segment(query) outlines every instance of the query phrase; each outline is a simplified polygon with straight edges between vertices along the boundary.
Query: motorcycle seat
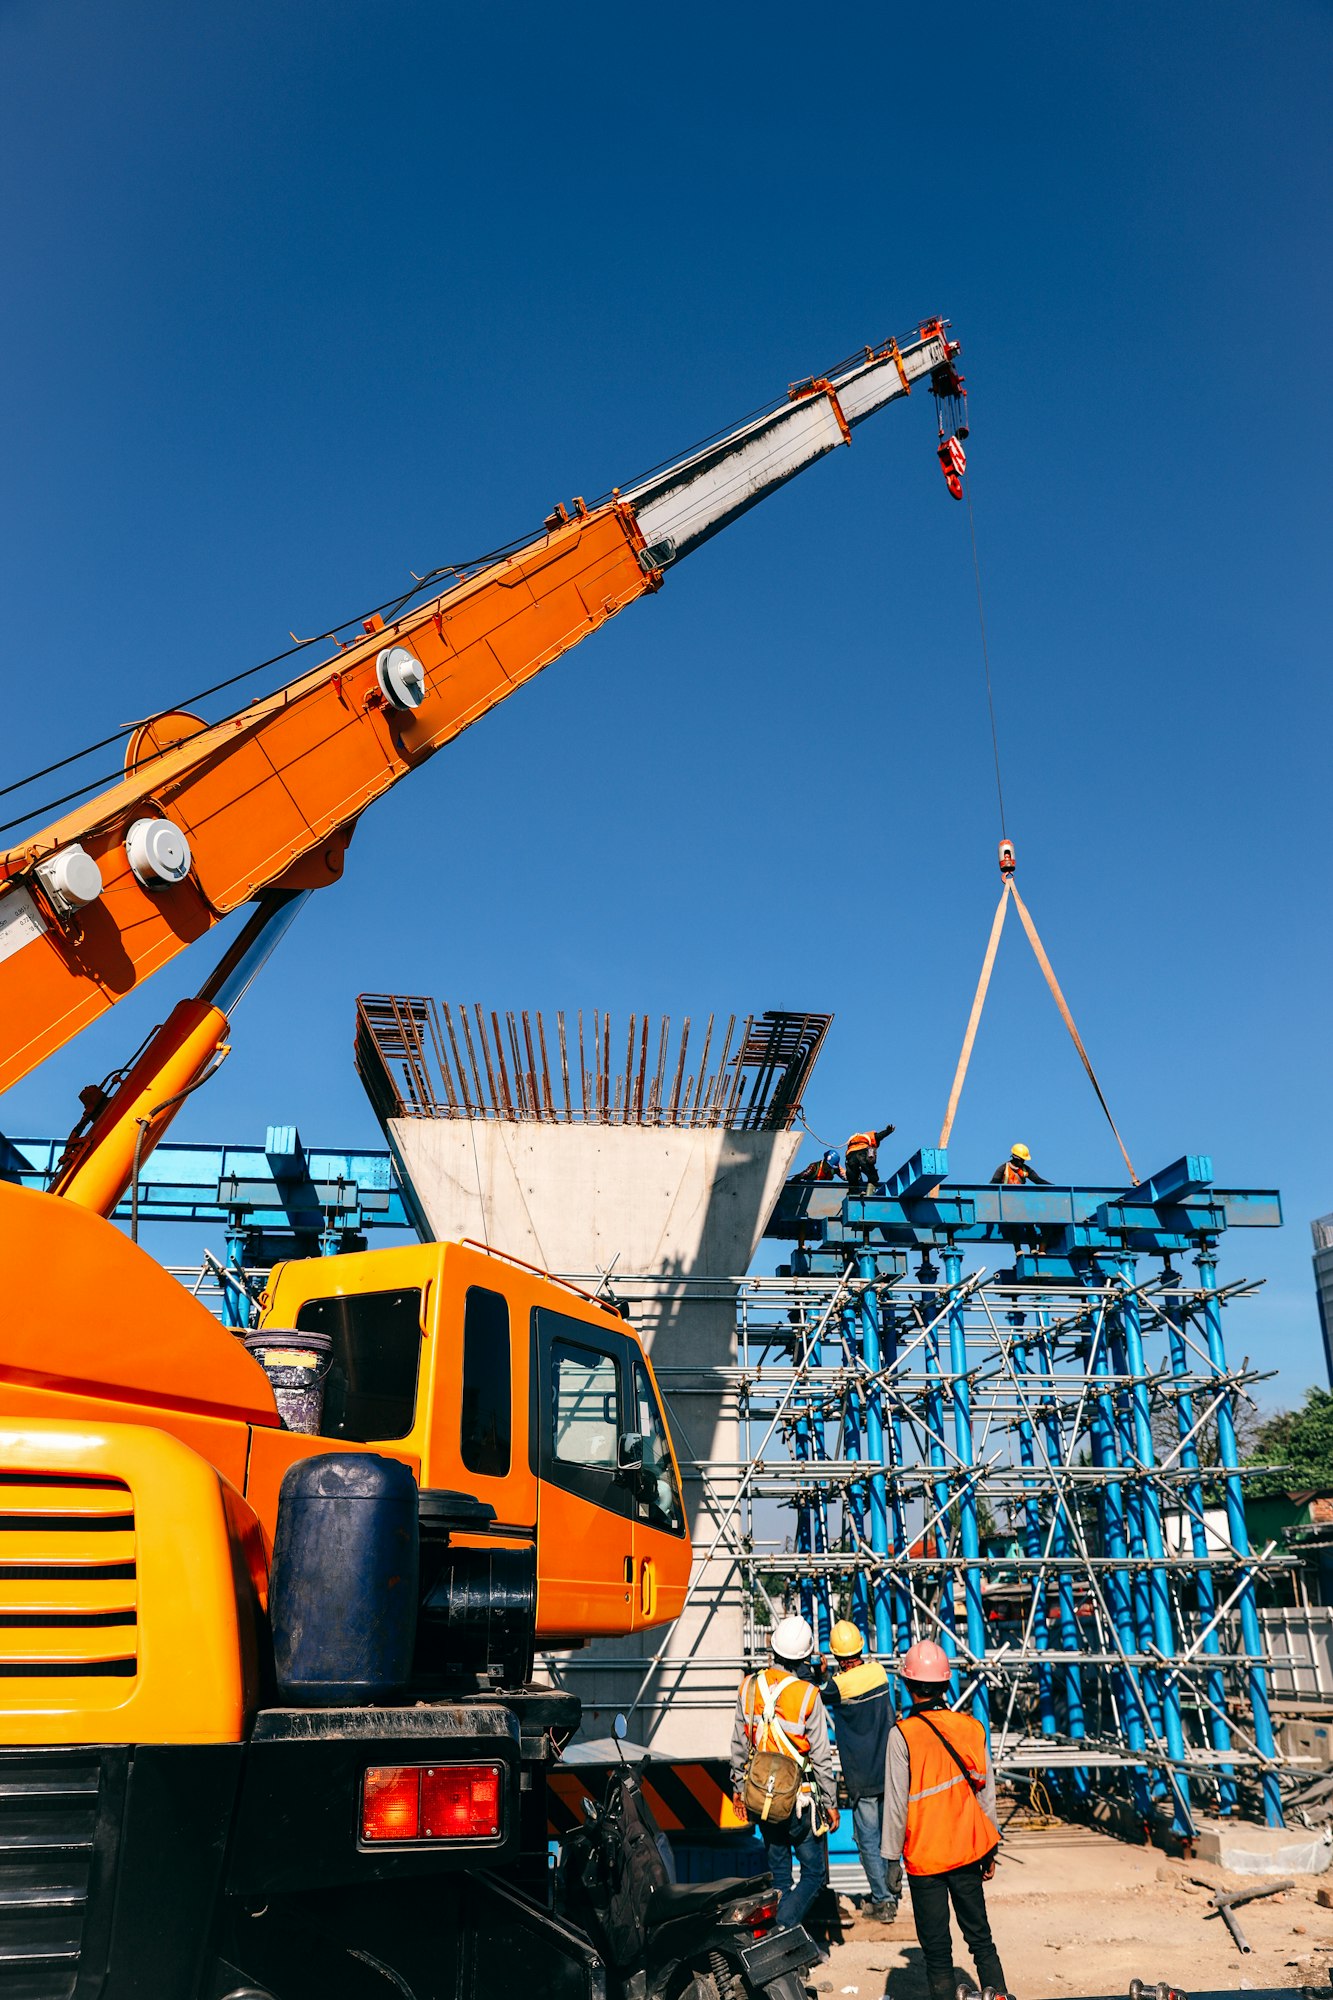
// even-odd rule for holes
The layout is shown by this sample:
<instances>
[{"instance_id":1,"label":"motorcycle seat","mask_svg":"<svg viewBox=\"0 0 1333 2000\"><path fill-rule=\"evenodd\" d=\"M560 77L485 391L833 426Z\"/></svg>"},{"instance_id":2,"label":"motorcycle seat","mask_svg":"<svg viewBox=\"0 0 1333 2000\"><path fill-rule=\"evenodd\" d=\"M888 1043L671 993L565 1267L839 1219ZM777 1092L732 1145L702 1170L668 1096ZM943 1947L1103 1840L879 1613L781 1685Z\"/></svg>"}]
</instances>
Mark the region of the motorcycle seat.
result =
<instances>
[{"instance_id":1,"label":"motorcycle seat","mask_svg":"<svg viewBox=\"0 0 1333 2000\"><path fill-rule=\"evenodd\" d=\"M693 1884L663 1884L654 1888L645 1913L645 1924L651 1928L676 1919L724 1906L747 1895L758 1895L771 1886L771 1877L761 1876L749 1878L728 1878Z\"/></svg>"}]
</instances>

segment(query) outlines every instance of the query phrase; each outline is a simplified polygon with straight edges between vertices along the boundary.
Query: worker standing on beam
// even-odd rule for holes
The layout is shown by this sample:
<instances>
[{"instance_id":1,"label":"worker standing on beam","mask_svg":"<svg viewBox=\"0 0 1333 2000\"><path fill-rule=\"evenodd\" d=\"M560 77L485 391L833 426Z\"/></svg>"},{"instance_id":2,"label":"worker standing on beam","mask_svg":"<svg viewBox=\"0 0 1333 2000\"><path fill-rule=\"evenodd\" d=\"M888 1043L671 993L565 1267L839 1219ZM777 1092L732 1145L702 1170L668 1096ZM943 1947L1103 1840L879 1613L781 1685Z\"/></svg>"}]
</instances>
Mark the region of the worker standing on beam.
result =
<instances>
[{"instance_id":1,"label":"worker standing on beam","mask_svg":"<svg viewBox=\"0 0 1333 2000\"><path fill-rule=\"evenodd\" d=\"M904 1656L902 1672L913 1707L890 1731L886 1761L883 1848L891 1893L899 1893L905 1866L916 1930L927 1973L931 2000L955 2000L949 1908L951 1903L976 1966L978 1986L1006 1996L1005 1977L989 1926L983 1884L994 1876L1000 1835L996 1813L995 1784L984 1728L972 1715L953 1712L946 1703L953 1668L943 1649L932 1641L917 1641Z\"/></svg>"},{"instance_id":2,"label":"worker standing on beam","mask_svg":"<svg viewBox=\"0 0 1333 2000\"><path fill-rule=\"evenodd\" d=\"M824 1692L833 1719L842 1776L853 1818L854 1835L870 1891L869 1914L881 1922L893 1922L897 1913L897 1897L890 1894L881 1848L884 1787L889 1735L893 1714L888 1677L879 1661L866 1661L864 1635L852 1621L839 1620L829 1637L834 1666Z\"/></svg>"},{"instance_id":3,"label":"worker standing on beam","mask_svg":"<svg viewBox=\"0 0 1333 2000\"><path fill-rule=\"evenodd\" d=\"M1030 1150L1025 1143L1017 1142L1013 1146L1007 1159L998 1166L991 1177L992 1184L1011 1186L1035 1185L1044 1186L1050 1184L1032 1168Z\"/></svg>"},{"instance_id":4,"label":"worker standing on beam","mask_svg":"<svg viewBox=\"0 0 1333 2000\"><path fill-rule=\"evenodd\" d=\"M768 1869L779 1894L778 1923L784 1926L799 1925L828 1881L827 1832L837 1829L836 1782L825 1709L816 1685L808 1677L815 1636L805 1618L795 1615L782 1618L772 1632L772 1664L743 1679L739 1691L731 1747L731 1792L737 1817L758 1822ZM793 1887L793 1859L800 1871Z\"/></svg>"},{"instance_id":5,"label":"worker standing on beam","mask_svg":"<svg viewBox=\"0 0 1333 2000\"><path fill-rule=\"evenodd\" d=\"M852 1133L846 1143L845 1157L849 1196L880 1193L881 1185L877 1170L876 1152L879 1144L897 1128L891 1121L883 1128Z\"/></svg>"}]
</instances>

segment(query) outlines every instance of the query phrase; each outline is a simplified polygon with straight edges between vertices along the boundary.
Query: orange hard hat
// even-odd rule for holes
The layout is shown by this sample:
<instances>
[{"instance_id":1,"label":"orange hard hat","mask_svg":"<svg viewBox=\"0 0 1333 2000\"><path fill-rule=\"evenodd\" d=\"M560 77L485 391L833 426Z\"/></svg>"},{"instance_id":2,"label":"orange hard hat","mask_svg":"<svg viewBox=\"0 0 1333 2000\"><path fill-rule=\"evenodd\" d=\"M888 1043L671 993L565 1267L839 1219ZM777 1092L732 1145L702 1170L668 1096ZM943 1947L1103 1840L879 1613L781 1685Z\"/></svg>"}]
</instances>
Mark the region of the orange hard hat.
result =
<instances>
[{"instance_id":1,"label":"orange hard hat","mask_svg":"<svg viewBox=\"0 0 1333 2000\"><path fill-rule=\"evenodd\" d=\"M935 1641L921 1640L913 1644L902 1661L902 1675L906 1680L932 1684L947 1685L952 1677L952 1666L943 1649Z\"/></svg>"}]
</instances>

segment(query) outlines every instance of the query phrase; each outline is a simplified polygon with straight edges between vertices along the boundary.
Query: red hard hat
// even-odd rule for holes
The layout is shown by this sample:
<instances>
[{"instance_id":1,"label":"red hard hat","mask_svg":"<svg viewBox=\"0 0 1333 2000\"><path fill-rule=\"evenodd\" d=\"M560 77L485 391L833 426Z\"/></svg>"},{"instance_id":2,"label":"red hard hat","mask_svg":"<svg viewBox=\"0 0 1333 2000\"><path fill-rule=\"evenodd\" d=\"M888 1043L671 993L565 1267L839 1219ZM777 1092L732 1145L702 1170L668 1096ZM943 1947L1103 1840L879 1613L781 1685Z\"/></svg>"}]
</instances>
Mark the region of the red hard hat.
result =
<instances>
[{"instance_id":1,"label":"red hard hat","mask_svg":"<svg viewBox=\"0 0 1333 2000\"><path fill-rule=\"evenodd\" d=\"M913 1644L903 1659L901 1671L904 1678L910 1681L947 1685L952 1677L952 1667L943 1649L935 1641L921 1640Z\"/></svg>"}]
</instances>

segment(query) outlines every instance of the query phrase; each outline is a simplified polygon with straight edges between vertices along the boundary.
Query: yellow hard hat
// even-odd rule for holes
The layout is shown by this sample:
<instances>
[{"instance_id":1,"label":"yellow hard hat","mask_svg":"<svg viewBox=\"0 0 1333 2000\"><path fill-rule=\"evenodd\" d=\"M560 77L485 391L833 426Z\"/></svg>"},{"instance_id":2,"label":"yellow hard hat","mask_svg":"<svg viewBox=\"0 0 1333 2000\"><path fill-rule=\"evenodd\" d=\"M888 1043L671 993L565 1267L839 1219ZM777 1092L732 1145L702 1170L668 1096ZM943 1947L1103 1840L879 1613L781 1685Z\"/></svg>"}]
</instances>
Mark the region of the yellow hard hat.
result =
<instances>
[{"instance_id":1,"label":"yellow hard hat","mask_svg":"<svg viewBox=\"0 0 1333 2000\"><path fill-rule=\"evenodd\" d=\"M835 1656L841 1658L852 1657L864 1651L864 1637L859 1628L848 1620L841 1620L834 1625L830 1637L830 1647Z\"/></svg>"},{"instance_id":2,"label":"yellow hard hat","mask_svg":"<svg viewBox=\"0 0 1333 2000\"><path fill-rule=\"evenodd\" d=\"M1011 1149L1011 1157L1026 1161L1030 1160L1030 1149L1024 1144L1020 1142L1013 1145Z\"/></svg>"}]
</instances>

